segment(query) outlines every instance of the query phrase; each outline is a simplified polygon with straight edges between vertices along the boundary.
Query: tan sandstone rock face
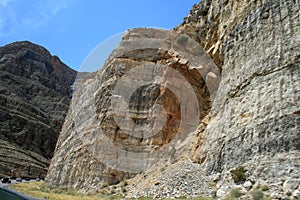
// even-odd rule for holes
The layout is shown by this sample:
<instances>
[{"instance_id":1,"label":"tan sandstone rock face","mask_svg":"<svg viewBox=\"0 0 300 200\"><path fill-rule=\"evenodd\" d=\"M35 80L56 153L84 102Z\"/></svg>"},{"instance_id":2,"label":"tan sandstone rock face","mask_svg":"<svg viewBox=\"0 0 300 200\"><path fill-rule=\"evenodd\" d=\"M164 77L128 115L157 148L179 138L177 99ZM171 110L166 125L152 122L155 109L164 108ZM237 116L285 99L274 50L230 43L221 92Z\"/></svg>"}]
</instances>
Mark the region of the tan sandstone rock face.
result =
<instances>
[{"instance_id":1,"label":"tan sandstone rock face","mask_svg":"<svg viewBox=\"0 0 300 200\"><path fill-rule=\"evenodd\" d=\"M202 118L206 116L210 109L212 101L216 93L220 76L217 67L200 45L188 36L179 32L156 29L134 29L126 32L121 42L108 59L100 71L90 74L83 74L78 78L74 85L75 90L69 112L56 148L56 152L52 160L47 178L50 185L56 187L79 188L85 190L97 190L102 183L114 184L125 178L141 172L162 160L175 159L186 147L191 148L192 138L187 136L196 130Z\"/></svg>"}]
</instances>

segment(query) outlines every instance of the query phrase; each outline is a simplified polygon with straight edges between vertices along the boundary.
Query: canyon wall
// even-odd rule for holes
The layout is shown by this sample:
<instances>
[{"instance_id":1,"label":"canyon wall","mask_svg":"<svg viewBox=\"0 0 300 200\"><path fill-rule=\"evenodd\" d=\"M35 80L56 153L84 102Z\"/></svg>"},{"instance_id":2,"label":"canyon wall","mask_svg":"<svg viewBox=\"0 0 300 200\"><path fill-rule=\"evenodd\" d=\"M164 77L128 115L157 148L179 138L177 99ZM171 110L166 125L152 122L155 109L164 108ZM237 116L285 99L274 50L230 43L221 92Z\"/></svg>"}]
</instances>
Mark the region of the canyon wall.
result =
<instances>
[{"instance_id":1,"label":"canyon wall","mask_svg":"<svg viewBox=\"0 0 300 200\"><path fill-rule=\"evenodd\" d=\"M209 195L225 198L232 189L238 189L244 194L244 198L249 198L251 192L263 185L268 185L269 190L264 192L265 195L275 199L284 198L299 198L300 139L299 94L300 69L299 65L300 29L299 1L286 0L282 1L221 1L204 1L194 6L182 24L174 30L184 32L200 43L211 56L222 71L222 77L217 96L213 103L210 113L200 125L193 143L193 150L190 156L195 165L184 164L191 167L193 171L202 171L202 176L190 174L178 165L170 165L164 173L156 174L148 171L148 179L137 177L132 186L129 187L129 196L149 196L163 197L172 196ZM179 176L174 174L174 168L183 173L188 173L190 188L184 186L185 180ZM241 180L234 176L235 170L239 171ZM161 184L154 185L155 181ZM200 191L196 186L201 187Z\"/></svg>"},{"instance_id":2,"label":"canyon wall","mask_svg":"<svg viewBox=\"0 0 300 200\"><path fill-rule=\"evenodd\" d=\"M74 85L75 89L70 109L57 145L54 157L51 162L47 179L51 187L76 188L86 190L98 190L102 184L114 184L141 172L150 167L158 161L178 156L178 152L184 151L185 145L189 134L197 129L200 120L207 115L211 106L212 98L216 93L220 78L218 68L200 45L186 34L160 29L146 29L138 28L127 31L124 35L122 41L107 60L103 68L95 73L85 74L78 77Z\"/></svg>"},{"instance_id":3,"label":"canyon wall","mask_svg":"<svg viewBox=\"0 0 300 200\"><path fill-rule=\"evenodd\" d=\"M53 187L76 188L86 190L98 190L105 181L112 184L133 176L127 188L127 197L153 196L158 198L203 195L224 198L233 189L238 188L248 199L251 192L266 184L269 189L263 193L276 199L299 196L300 136L299 97L299 87L300 6L298 0L239 0L204 0L194 6L182 24L171 31L144 29L129 30L118 47L112 54L101 71L80 78L78 96L74 101L78 106L74 111L69 111L48 175L49 184ZM172 81L165 89L157 79L143 87L137 87L138 83L126 79L122 88L127 92L113 93L119 82L130 75L131 71L142 63L147 63L147 67L134 72L135 78L143 81L152 80L154 72L151 64L163 64L179 71L192 86L201 112L197 117L187 117L184 122L184 112L178 108L186 103L176 93L172 92L172 87L188 86ZM156 137L145 137L144 129L139 129L126 120L131 117L135 124L148 126L155 131L158 122L163 120L152 105L158 102L165 107L169 117ZM126 150L126 152L116 152L107 145L102 145L110 141ZM125 154L129 152L147 152L146 161L134 154ZM186 124L184 139L176 137L181 131L181 124ZM107 140L98 137L99 131L94 130L101 126L100 134L104 130ZM166 48L170 44L177 44L180 48ZM202 47L210 56L213 61L205 57ZM118 162L125 163L126 168L119 167ZM157 124L151 122L152 117L157 117ZM123 95L127 96L124 101L117 101ZM136 167L144 172L131 171ZM130 109L125 110L127 100ZM162 79L169 77L163 72ZM187 93L182 96L193 97ZM160 152L165 147L169 150Z\"/></svg>"},{"instance_id":4,"label":"canyon wall","mask_svg":"<svg viewBox=\"0 0 300 200\"><path fill-rule=\"evenodd\" d=\"M66 115L71 98L72 91L71 86L76 78L76 72L61 62L57 56L52 56L45 48L29 42L25 41L23 42L17 42L4 46L0 48L0 142L0 172L1 176L43 177L46 175L49 162L53 154L58 136Z\"/></svg>"}]
</instances>

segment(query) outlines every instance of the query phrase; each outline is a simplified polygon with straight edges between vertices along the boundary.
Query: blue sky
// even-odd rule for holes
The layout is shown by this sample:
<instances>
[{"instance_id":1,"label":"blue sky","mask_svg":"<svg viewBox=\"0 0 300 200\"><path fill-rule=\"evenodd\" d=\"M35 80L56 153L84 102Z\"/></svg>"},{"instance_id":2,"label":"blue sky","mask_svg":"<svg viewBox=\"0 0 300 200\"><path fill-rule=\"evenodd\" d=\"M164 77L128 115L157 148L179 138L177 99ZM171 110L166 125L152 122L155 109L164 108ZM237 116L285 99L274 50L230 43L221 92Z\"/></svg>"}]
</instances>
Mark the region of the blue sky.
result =
<instances>
[{"instance_id":1,"label":"blue sky","mask_svg":"<svg viewBox=\"0 0 300 200\"><path fill-rule=\"evenodd\" d=\"M79 70L81 65L90 52L102 42L116 34L121 33L131 28L138 27L159 27L169 29L175 27L182 22L184 17L188 14L193 4L197 3L201 0L182 0L178 1L174 0L130 0L126 1L122 0L109 0L105 1L101 0L0 0L0 46L16 41L27 40L41 45L48 49L54 55L58 55L61 60L74 69Z\"/></svg>"}]
</instances>

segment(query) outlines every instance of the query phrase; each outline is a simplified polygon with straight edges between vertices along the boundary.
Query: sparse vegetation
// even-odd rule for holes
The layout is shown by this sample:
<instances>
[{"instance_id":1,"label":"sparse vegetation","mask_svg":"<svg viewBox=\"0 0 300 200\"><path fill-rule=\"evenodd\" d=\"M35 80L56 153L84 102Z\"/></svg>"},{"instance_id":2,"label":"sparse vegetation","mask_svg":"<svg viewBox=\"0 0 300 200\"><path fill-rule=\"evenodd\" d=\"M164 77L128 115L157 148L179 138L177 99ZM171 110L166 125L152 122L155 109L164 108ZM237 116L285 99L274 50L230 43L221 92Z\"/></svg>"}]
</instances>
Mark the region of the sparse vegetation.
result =
<instances>
[{"instance_id":1,"label":"sparse vegetation","mask_svg":"<svg viewBox=\"0 0 300 200\"><path fill-rule=\"evenodd\" d=\"M263 185L261 186L260 187L261 191L265 191L269 190L269 189L268 185Z\"/></svg>"},{"instance_id":2,"label":"sparse vegetation","mask_svg":"<svg viewBox=\"0 0 300 200\"><path fill-rule=\"evenodd\" d=\"M110 185L106 182L102 184L102 188L106 188Z\"/></svg>"},{"instance_id":3,"label":"sparse vegetation","mask_svg":"<svg viewBox=\"0 0 300 200\"><path fill-rule=\"evenodd\" d=\"M246 171L243 166L240 166L235 169L230 171L231 173L231 175L233 179L236 184L242 183L246 181Z\"/></svg>"},{"instance_id":4,"label":"sparse vegetation","mask_svg":"<svg viewBox=\"0 0 300 200\"><path fill-rule=\"evenodd\" d=\"M263 192L260 190L256 189L251 192L251 197L252 195L253 200L263 200L264 196Z\"/></svg>"},{"instance_id":5,"label":"sparse vegetation","mask_svg":"<svg viewBox=\"0 0 300 200\"><path fill-rule=\"evenodd\" d=\"M86 195L80 194L72 190L61 189L51 190L50 189L46 187L46 194L43 182L27 182L29 183L24 183L16 184L12 185L11 188L17 191L30 196L41 198L45 198L48 200L98 200L109 199L110 196L109 196L102 194ZM113 198L116 199L118 198Z\"/></svg>"},{"instance_id":6,"label":"sparse vegetation","mask_svg":"<svg viewBox=\"0 0 300 200\"><path fill-rule=\"evenodd\" d=\"M166 171L164 170L167 168L163 167L161 169L160 167L160 172Z\"/></svg>"},{"instance_id":7,"label":"sparse vegetation","mask_svg":"<svg viewBox=\"0 0 300 200\"><path fill-rule=\"evenodd\" d=\"M127 179L125 177L121 183L121 187L126 187L128 184Z\"/></svg>"},{"instance_id":8,"label":"sparse vegetation","mask_svg":"<svg viewBox=\"0 0 300 200\"><path fill-rule=\"evenodd\" d=\"M214 198L218 197L217 196L217 190L216 190L212 191L211 197L212 196Z\"/></svg>"},{"instance_id":9,"label":"sparse vegetation","mask_svg":"<svg viewBox=\"0 0 300 200\"><path fill-rule=\"evenodd\" d=\"M127 189L126 191L126 187L128 184L126 177L125 180L124 178L120 185L121 189L122 194L123 193L126 193Z\"/></svg>"},{"instance_id":10,"label":"sparse vegetation","mask_svg":"<svg viewBox=\"0 0 300 200\"><path fill-rule=\"evenodd\" d=\"M110 195L101 193L90 195L84 195L74 191L75 190L69 191L68 191L64 189L51 190L48 188L46 188L46 194L44 190L45 190L43 182L30 182L26 183L23 183L12 185L12 189L31 196L41 198L45 198L45 196L47 200L96 200L117 199L125 199L121 197L116 195ZM190 198L188 199L194 200L212 200L215 198L207 197L196 197L194 198ZM154 198L148 197L143 197L138 199L143 200L149 200ZM180 198L177 199L186 199L188 198L182 197ZM167 198L166 198L163 200L171 200Z\"/></svg>"},{"instance_id":11,"label":"sparse vegetation","mask_svg":"<svg viewBox=\"0 0 300 200\"><path fill-rule=\"evenodd\" d=\"M209 185L211 188L216 188L217 187L215 182L210 182Z\"/></svg>"},{"instance_id":12,"label":"sparse vegetation","mask_svg":"<svg viewBox=\"0 0 300 200\"><path fill-rule=\"evenodd\" d=\"M234 190L233 188L230 192L230 197L234 198L238 198L238 197L242 196L242 194L240 190L236 188Z\"/></svg>"},{"instance_id":13,"label":"sparse vegetation","mask_svg":"<svg viewBox=\"0 0 300 200\"><path fill-rule=\"evenodd\" d=\"M237 198L227 197L223 200L237 200Z\"/></svg>"},{"instance_id":14,"label":"sparse vegetation","mask_svg":"<svg viewBox=\"0 0 300 200\"><path fill-rule=\"evenodd\" d=\"M197 200L214 200L214 198L208 197L196 197L192 198L180 197L181 198L177 198L175 199L182 200L186 199ZM162 200L171 200L171 198L165 198ZM150 199L154 199L152 198L147 198Z\"/></svg>"},{"instance_id":15,"label":"sparse vegetation","mask_svg":"<svg viewBox=\"0 0 300 200\"><path fill-rule=\"evenodd\" d=\"M214 198L208 197L194 197L196 198L192 198L192 200L214 200Z\"/></svg>"}]
</instances>

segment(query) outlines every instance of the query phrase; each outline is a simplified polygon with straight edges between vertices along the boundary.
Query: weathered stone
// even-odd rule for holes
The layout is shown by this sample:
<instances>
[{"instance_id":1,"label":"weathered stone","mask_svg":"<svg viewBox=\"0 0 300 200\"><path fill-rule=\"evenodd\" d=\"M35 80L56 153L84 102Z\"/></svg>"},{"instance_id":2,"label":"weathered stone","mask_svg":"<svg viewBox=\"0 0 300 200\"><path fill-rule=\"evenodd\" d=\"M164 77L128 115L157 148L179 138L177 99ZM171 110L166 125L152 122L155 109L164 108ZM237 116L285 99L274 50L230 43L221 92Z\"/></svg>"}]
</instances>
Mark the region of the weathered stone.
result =
<instances>
[{"instance_id":1,"label":"weathered stone","mask_svg":"<svg viewBox=\"0 0 300 200\"><path fill-rule=\"evenodd\" d=\"M179 30L184 32L194 39L200 43L211 56L214 60L217 65L221 67L224 60L224 54L223 52L224 44L227 38L237 26L241 24L253 11L258 10L263 1L261 0L250 0L236 1L230 0L226 1L222 0L202 0L201 3L194 5L191 11L192 14L188 15L183 23L174 30Z\"/></svg>"},{"instance_id":2,"label":"weathered stone","mask_svg":"<svg viewBox=\"0 0 300 200\"><path fill-rule=\"evenodd\" d=\"M247 189L248 190L250 190L252 187L252 183L250 181L246 181L243 185L243 187Z\"/></svg>"},{"instance_id":3,"label":"weathered stone","mask_svg":"<svg viewBox=\"0 0 300 200\"><path fill-rule=\"evenodd\" d=\"M233 28L228 37L224 38L223 48L224 62L222 66L222 79L220 89L212 108L213 116L206 130L206 143L198 151L199 157L204 154L206 159L204 162L207 167L208 173L222 172L246 162L249 167L248 173L255 173L256 177L263 176L258 170L263 169L268 175L268 179L288 178L293 173L290 169L296 169L299 164L299 148L300 136L299 115L295 114L299 109L299 84L300 80L299 55L298 48L300 44L299 33L299 7L295 1L284 1L283 5L280 1L264 1L239 24ZM265 12L270 16L266 19L261 19ZM284 167L281 162L287 163L288 168ZM268 159L270 164L266 163Z\"/></svg>"},{"instance_id":4,"label":"weathered stone","mask_svg":"<svg viewBox=\"0 0 300 200\"><path fill-rule=\"evenodd\" d=\"M208 125L201 123L194 141L193 155L193 161L203 164L209 175L222 173L222 180L218 181L217 186L225 186L232 187L232 182L226 173L231 169L242 165L246 167L246 175L251 181L268 185L270 194L277 198L284 198L284 193L275 191L283 191L282 184L274 184L295 177L299 180L300 154L299 150L300 134L299 102L300 62L299 58L300 34L299 2L290 0L282 1L277 0L273 1L268 0L262 1L221 1L216 0L212 1L204 1L194 6L189 16L185 18L185 22L176 29L186 33L200 42L210 54L214 60L222 69L222 79L216 99L213 103L212 110ZM197 15L200 19L195 23L193 15Z\"/></svg>"},{"instance_id":5,"label":"weathered stone","mask_svg":"<svg viewBox=\"0 0 300 200\"><path fill-rule=\"evenodd\" d=\"M117 183L125 177L129 177L146 169L161 160L174 160L179 157L186 148L190 149L193 138L193 132L197 129L199 122L209 111L212 99L217 90L217 82L221 80L217 68L214 63L197 42L186 35L178 32L158 29L134 29L126 32L121 43L112 53L101 70L87 77L83 76L75 82L75 89L70 109L57 145L56 152L52 160L47 179L52 187L71 187L89 190L91 186L90 182L94 181L93 186L107 182L111 184ZM204 80L213 78L214 83L212 87L206 84ZM180 58L176 63L176 57ZM97 182L94 177L98 177Z\"/></svg>"},{"instance_id":6,"label":"weathered stone","mask_svg":"<svg viewBox=\"0 0 300 200\"><path fill-rule=\"evenodd\" d=\"M186 196L210 196L211 192L209 188L208 180L206 176L203 176L203 172L201 168L201 165L192 163L188 160L181 160L165 168L167 169L162 170L162 166L166 166L167 163L163 162L157 164L144 172L144 173L148 175L145 179L144 174L138 175L130 180L137 184L133 185L129 183L128 192L126 197L131 198L135 196L139 193L142 196L147 196L148 193L159 194L161 198L166 198L169 196L166 194L170 194L169 197L174 197L170 191L174 191L176 188L176 194L181 197ZM155 182L160 182L160 184L156 186L148 183L153 180L157 181ZM204 185L200 189L199 185Z\"/></svg>"},{"instance_id":7,"label":"weathered stone","mask_svg":"<svg viewBox=\"0 0 300 200\"><path fill-rule=\"evenodd\" d=\"M221 199L225 198L227 194L224 190L220 189L218 189L216 194L217 198Z\"/></svg>"},{"instance_id":8,"label":"weathered stone","mask_svg":"<svg viewBox=\"0 0 300 200\"><path fill-rule=\"evenodd\" d=\"M222 174L218 173L213 176L212 181L216 182L220 180L221 179L221 175Z\"/></svg>"},{"instance_id":9,"label":"weathered stone","mask_svg":"<svg viewBox=\"0 0 300 200\"><path fill-rule=\"evenodd\" d=\"M248 189L244 188L246 187L241 186L237 186L234 188L237 188L242 195L244 195L248 193Z\"/></svg>"},{"instance_id":10,"label":"weathered stone","mask_svg":"<svg viewBox=\"0 0 300 200\"><path fill-rule=\"evenodd\" d=\"M293 193L293 197L297 198L298 200L300 197L300 191L299 190L295 190Z\"/></svg>"},{"instance_id":11,"label":"weathered stone","mask_svg":"<svg viewBox=\"0 0 300 200\"><path fill-rule=\"evenodd\" d=\"M10 176L14 177L18 176L27 177L45 177L50 159L53 154L60 130L65 118L71 98L72 92L71 86L75 80L76 72L61 62L57 56L53 56L44 48L38 45L26 41L9 44L0 48L0 176Z\"/></svg>"},{"instance_id":12,"label":"weathered stone","mask_svg":"<svg viewBox=\"0 0 300 200\"><path fill-rule=\"evenodd\" d=\"M286 180L283 184L283 187L284 191L290 190L291 191L297 189L300 185L300 180L298 179L288 179L290 180Z\"/></svg>"},{"instance_id":13,"label":"weathered stone","mask_svg":"<svg viewBox=\"0 0 300 200\"><path fill-rule=\"evenodd\" d=\"M136 29L128 31L123 38L123 42L112 54L103 70L95 74L81 83L82 93L76 105L81 105L75 114L86 111L95 101L96 114L73 122L72 110L70 111L59 141L56 155L52 161L48 178L52 186L62 186L88 189L94 177L100 177L98 181L108 180L113 183L128 175L120 170L110 173L111 168L96 159L97 164L85 170L85 167L93 157L87 147L92 146L95 152L102 149L95 144L104 144L101 140L78 140L76 133L89 135L97 124L107 133L108 141L113 140L117 145L125 147L133 152L147 150L156 152L164 146L169 148L168 166L162 165L158 168L154 165L132 179L132 183L128 188L128 197L154 196L165 197L204 195L208 196L217 193L218 197L225 197L227 191L236 187L230 173L231 169L235 169L242 165L245 169L242 174L243 181L255 182L255 186L260 187L260 183L267 184L268 193L273 198L282 199L287 197L284 193L282 180L299 179L300 169L300 125L299 106L300 80L300 59L299 55L300 33L299 2L291 0L239 0L203 0L200 4L196 4L189 15L180 26L175 29L176 34L181 33L172 39L175 44L187 47L187 53L178 49L168 49L173 32ZM151 84L136 90L130 105L131 113L129 117L133 118L135 123L146 125L150 124L148 119L154 116L163 121L158 115L147 112L154 102L160 101L162 105L172 105L166 111L171 117L166 121L167 125L162 134L154 138L142 140L135 139L146 133L141 131L134 137L128 133L134 132L134 126L126 120L125 103L115 107L119 109L117 116L126 129L120 130L111 114L114 110L108 107L113 96L122 100L121 96L111 92L122 76L141 63L165 64L180 71L193 86L201 109L204 111L199 118L200 124L196 131L186 135L185 141L172 147L171 142L179 128L176 123L182 116L176 107L181 103L175 100L177 95L157 84ZM207 62L198 64L191 50L192 38L199 42L211 56L214 61L222 71L222 79L219 85L218 69L207 67L213 64L208 57ZM150 80L154 72L145 67L134 73L136 79ZM212 183L211 177L219 172L222 176L216 185L218 192ZM134 162L130 159L126 166L143 165L143 162ZM110 151L103 154L109 157L117 154L113 148L109 148ZM180 159L185 156L198 164L186 163ZM183 84L173 81L168 83L176 88L180 88ZM133 82L126 79L123 84L132 89ZM208 83L209 94L200 89ZM96 101L91 100L90 95L96 90ZM126 162L122 154L118 154L119 162ZM186 124L191 127L194 122L191 117ZM219 88L217 93L211 92L211 88ZM212 102L208 102L208 96L214 97ZM199 48L198 54L206 53ZM192 72L193 68L201 74ZM158 180L160 185L153 185ZM247 199L251 194L244 194ZM247 189L252 187L246 184ZM83 181L78 177L84 177ZM66 149L69 154L65 155Z\"/></svg>"}]
</instances>

